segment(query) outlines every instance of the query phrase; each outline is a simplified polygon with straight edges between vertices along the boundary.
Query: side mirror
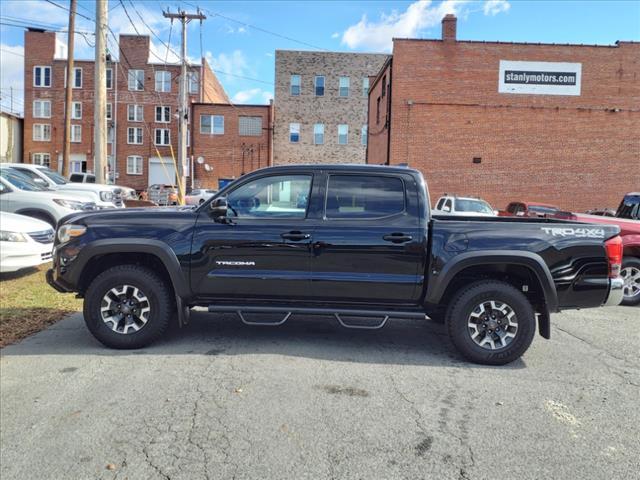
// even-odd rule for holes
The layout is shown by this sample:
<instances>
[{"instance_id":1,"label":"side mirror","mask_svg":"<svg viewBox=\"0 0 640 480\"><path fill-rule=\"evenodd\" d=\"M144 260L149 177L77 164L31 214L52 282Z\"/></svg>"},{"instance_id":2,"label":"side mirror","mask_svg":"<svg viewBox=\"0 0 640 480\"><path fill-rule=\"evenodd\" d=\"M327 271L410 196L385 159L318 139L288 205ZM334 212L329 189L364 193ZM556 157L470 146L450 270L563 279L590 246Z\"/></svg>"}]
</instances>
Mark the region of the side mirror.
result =
<instances>
[{"instance_id":1,"label":"side mirror","mask_svg":"<svg viewBox=\"0 0 640 480\"><path fill-rule=\"evenodd\" d=\"M442 209L442 211L447 212L451 212L451 207L447 206L443 206Z\"/></svg>"},{"instance_id":2,"label":"side mirror","mask_svg":"<svg viewBox=\"0 0 640 480\"><path fill-rule=\"evenodd\" d=\"M211 203L210 206L210 212L216 222L224 223L226 221L228 206L227 202L227 198L225 196L214 199Z\"/></svg>"}]
</instances>

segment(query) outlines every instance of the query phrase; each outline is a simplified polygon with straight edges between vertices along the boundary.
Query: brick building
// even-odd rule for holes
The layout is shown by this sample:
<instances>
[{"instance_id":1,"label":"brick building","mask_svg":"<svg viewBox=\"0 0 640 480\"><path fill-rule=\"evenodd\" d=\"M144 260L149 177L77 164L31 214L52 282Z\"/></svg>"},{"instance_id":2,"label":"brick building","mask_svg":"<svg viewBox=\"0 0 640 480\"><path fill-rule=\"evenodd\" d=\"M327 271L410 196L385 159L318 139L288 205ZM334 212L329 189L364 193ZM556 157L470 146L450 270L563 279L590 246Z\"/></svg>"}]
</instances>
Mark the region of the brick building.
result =
<instances>
[{"instance_id":1,"label":"brick building","mask_svg":"<svg viewBox=\"0 0 640 480\"><path fill-rule=\"evenodd\" d=\"M178 127L177 116L180 65L150 62L149 36L119 35L119 61L108 62L107 71L108 161L110 177L117 183L141 190L153 183L174 182L175 170L172 154L177 155ZM66 50L57 40L54 32L32 30L25 32L24 121L24 162L43 164L59 170L63 147L66 57ZM72 117L70 171L93 171L94 61L75 60ZM189 97L191 102L229 103L229 99L205 60L189 69ZM193 148L188 147L189 156L193 154Z\"/></svg>"},{"instance_id":2,"label":"brick building","mask_svg":"<svg viewBox=\"0 0 640 480\"><path fill-rule=\"evenodd\" d=\"M377 73L388 56L379 54L297 51L275 50L275 108L274 143L274 164L299 163L364 163L366 147L367 99L369 77Z\"/></svg>"},{"instance_id":3,"label":"brick building","mask_svg":"<svg viewBox=\"0 0 640 480\"><path fill-rule=\"evenodd\" d=\"M224 186L227 182L252 171L272 164L272 105L240 105L209 103L194 103L192 107L193 117L198 127L193 129L191 144L193 152L195 175L194 187L218 188Z\"/></svg>"},{"instance_id":4,"label":"brick building","mask_svg":"<svg viewBox=\"0 0 640 480\"><path fill-rule=\"evenodd\" d=\"M408 164L423 171L428 181L432 201L445 192L480 196L502 209L511 200L538 200L576 211L596 207L616 207L625 192L637 190L640 185L640 43L621 42L608 46L599 46L460 41L456 39L456 18L448 15L443 20L443 37L439 40L394 39L393 54L371 83L369 101L367 162L377 164Z\"/></svg>"}]
</instances>

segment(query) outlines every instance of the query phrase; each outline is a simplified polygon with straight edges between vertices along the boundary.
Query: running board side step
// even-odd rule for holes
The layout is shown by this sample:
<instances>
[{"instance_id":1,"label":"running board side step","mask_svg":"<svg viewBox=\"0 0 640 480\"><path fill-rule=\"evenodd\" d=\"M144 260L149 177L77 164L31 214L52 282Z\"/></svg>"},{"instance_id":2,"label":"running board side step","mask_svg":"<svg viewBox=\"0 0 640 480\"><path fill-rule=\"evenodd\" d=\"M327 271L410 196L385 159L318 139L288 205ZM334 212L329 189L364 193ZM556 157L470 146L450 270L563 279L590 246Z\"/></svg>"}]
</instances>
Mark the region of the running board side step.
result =
<instances>
[{"instance_id":1,"label":"running board side step","mask_svg":"<svg viewBox=\"0 0 640 480\"><path fill-rule=\"evenodd\" d=\"M370 310L348 309L338 310L327 308L288 307L270 306L245 306L223 305L209 305L208 311L218 313L235 313L243 323L248 325L269 326L278 326L283 324L294 314L317 315L325 315L334 316L340 325L345 328L355 329L374 330L383 328L390 318L424 320L426 316L425 312L417 311L395 311L389 312L378 310ZM283 319L273 322L258 322L250 321L245 318L245 314L257 314L261 313L278 314L283 314ZM342 317L372 318L371 317L377 318L382 317L382 321L376 324L372 325L351 324L345 321Z\"/></svg>"}]
</instances>

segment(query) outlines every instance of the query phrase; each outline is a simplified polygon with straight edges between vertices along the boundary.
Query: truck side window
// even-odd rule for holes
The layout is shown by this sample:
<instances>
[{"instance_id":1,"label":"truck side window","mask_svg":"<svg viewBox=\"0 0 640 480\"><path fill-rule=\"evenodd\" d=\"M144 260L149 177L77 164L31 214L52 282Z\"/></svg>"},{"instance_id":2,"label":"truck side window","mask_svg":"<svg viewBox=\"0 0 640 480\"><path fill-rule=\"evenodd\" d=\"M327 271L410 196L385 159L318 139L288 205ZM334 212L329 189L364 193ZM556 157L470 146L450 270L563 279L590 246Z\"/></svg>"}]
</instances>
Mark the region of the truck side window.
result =
<instances>
[{"instance_id":1,"label":"truck side window","mask_svg":"<svg viewBox=\"0 0 640 480\"><path fill-rule=\"evenodd\" d=\"M362 219L383 217L401 213L405 210L405 196L404 183L400 178L387 176L337 175L331 175L329 179L326 202L326 210L325 217L329 219Z\"/></svg>"},{"instance_id":2,"label":"truck side window","mask_svg":"<svg viewBox=\"0 0 640 480\"><path fill-rule=\"evenodd\" d=\"M440 198L435 208L437 210L441 210L442 207L445 200L443 196L442 198Z\"/></svg>"},{"instance_id":3,"label":"truck side window","mask_svg":"<svg viewBox=\"0 0 640 480\"><path fill-rule=\"evenodd\" d=\"M228 216L240 218L305 218L310 191L312 175L284 175L260 178L243 185L234 190L228 195L227 200L229 207Z\"/></svg>"}]
</instances>

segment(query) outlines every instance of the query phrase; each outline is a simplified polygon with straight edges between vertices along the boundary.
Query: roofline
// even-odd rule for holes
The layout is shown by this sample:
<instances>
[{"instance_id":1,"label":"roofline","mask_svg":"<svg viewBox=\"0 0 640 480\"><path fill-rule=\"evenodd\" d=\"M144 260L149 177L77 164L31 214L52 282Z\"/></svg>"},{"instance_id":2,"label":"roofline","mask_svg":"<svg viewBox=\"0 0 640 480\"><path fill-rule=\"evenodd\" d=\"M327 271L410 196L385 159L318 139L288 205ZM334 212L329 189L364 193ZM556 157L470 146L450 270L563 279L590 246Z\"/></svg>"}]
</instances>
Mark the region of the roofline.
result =
<instances>
[{"instance_id":1,"label":"roofline","mask_svg":"<svg viewBox=\"0 0 640 480\"><path fill-rule=\"evenodd\" d=\"M301 50L279 49L275 49L275 53L282 52L300 53L321 54L330 54L353 55L372 55L389 56L389 53L379 52L354 52L344 51L322 50Z\"/></svg>"},{"instance_id":2,"label":"roofline","mask_svg":"<svg viewBox=\"0 0 640 480\"><path fill-rule=\"evenodd\" d=\"M615 48L618 48L622 44L628 43L631 44L640 44L638 41L624 41L618 40L613 44L608 45L600 44L587 44L565 43L524 42L494 41L476 40L456 40L452 42L447 42L448 45L459 43L484 44L513 45L547 46L557 46L564 47L568 46L577 47ZM435 42L442 43L443 39L432 39L410 38L395 37L391 39L393 42L400 41L423 42Z\"/></svg>"},{"instance_id":3,"label":"roofline","mask_svg":"<svg viewBox=\"0 0 640 480\"><path fill-rule=\"evenodd\" d=\"M368 95L369 97L370 93L380 80L384 71L387 69L387 66L392 66L393 60L393 56L389 54L389 57L382 66L376 75L376 76L373 82L369 87L369 91Z\"/></svg>"},{"instance_id":4,"label":"roofline","mask_svg":"<svg viewBox=\"0 0 640 480\"><path fill-rule=\"evenodd\" d=\"M196 106L222 106L235 108L246 107L253 107L251 108L260 107L264 107L269 108L272 106L269 104L241 104L231 103L209 102L192 102L191 105Z\"/></svg>"}]
</instances>

